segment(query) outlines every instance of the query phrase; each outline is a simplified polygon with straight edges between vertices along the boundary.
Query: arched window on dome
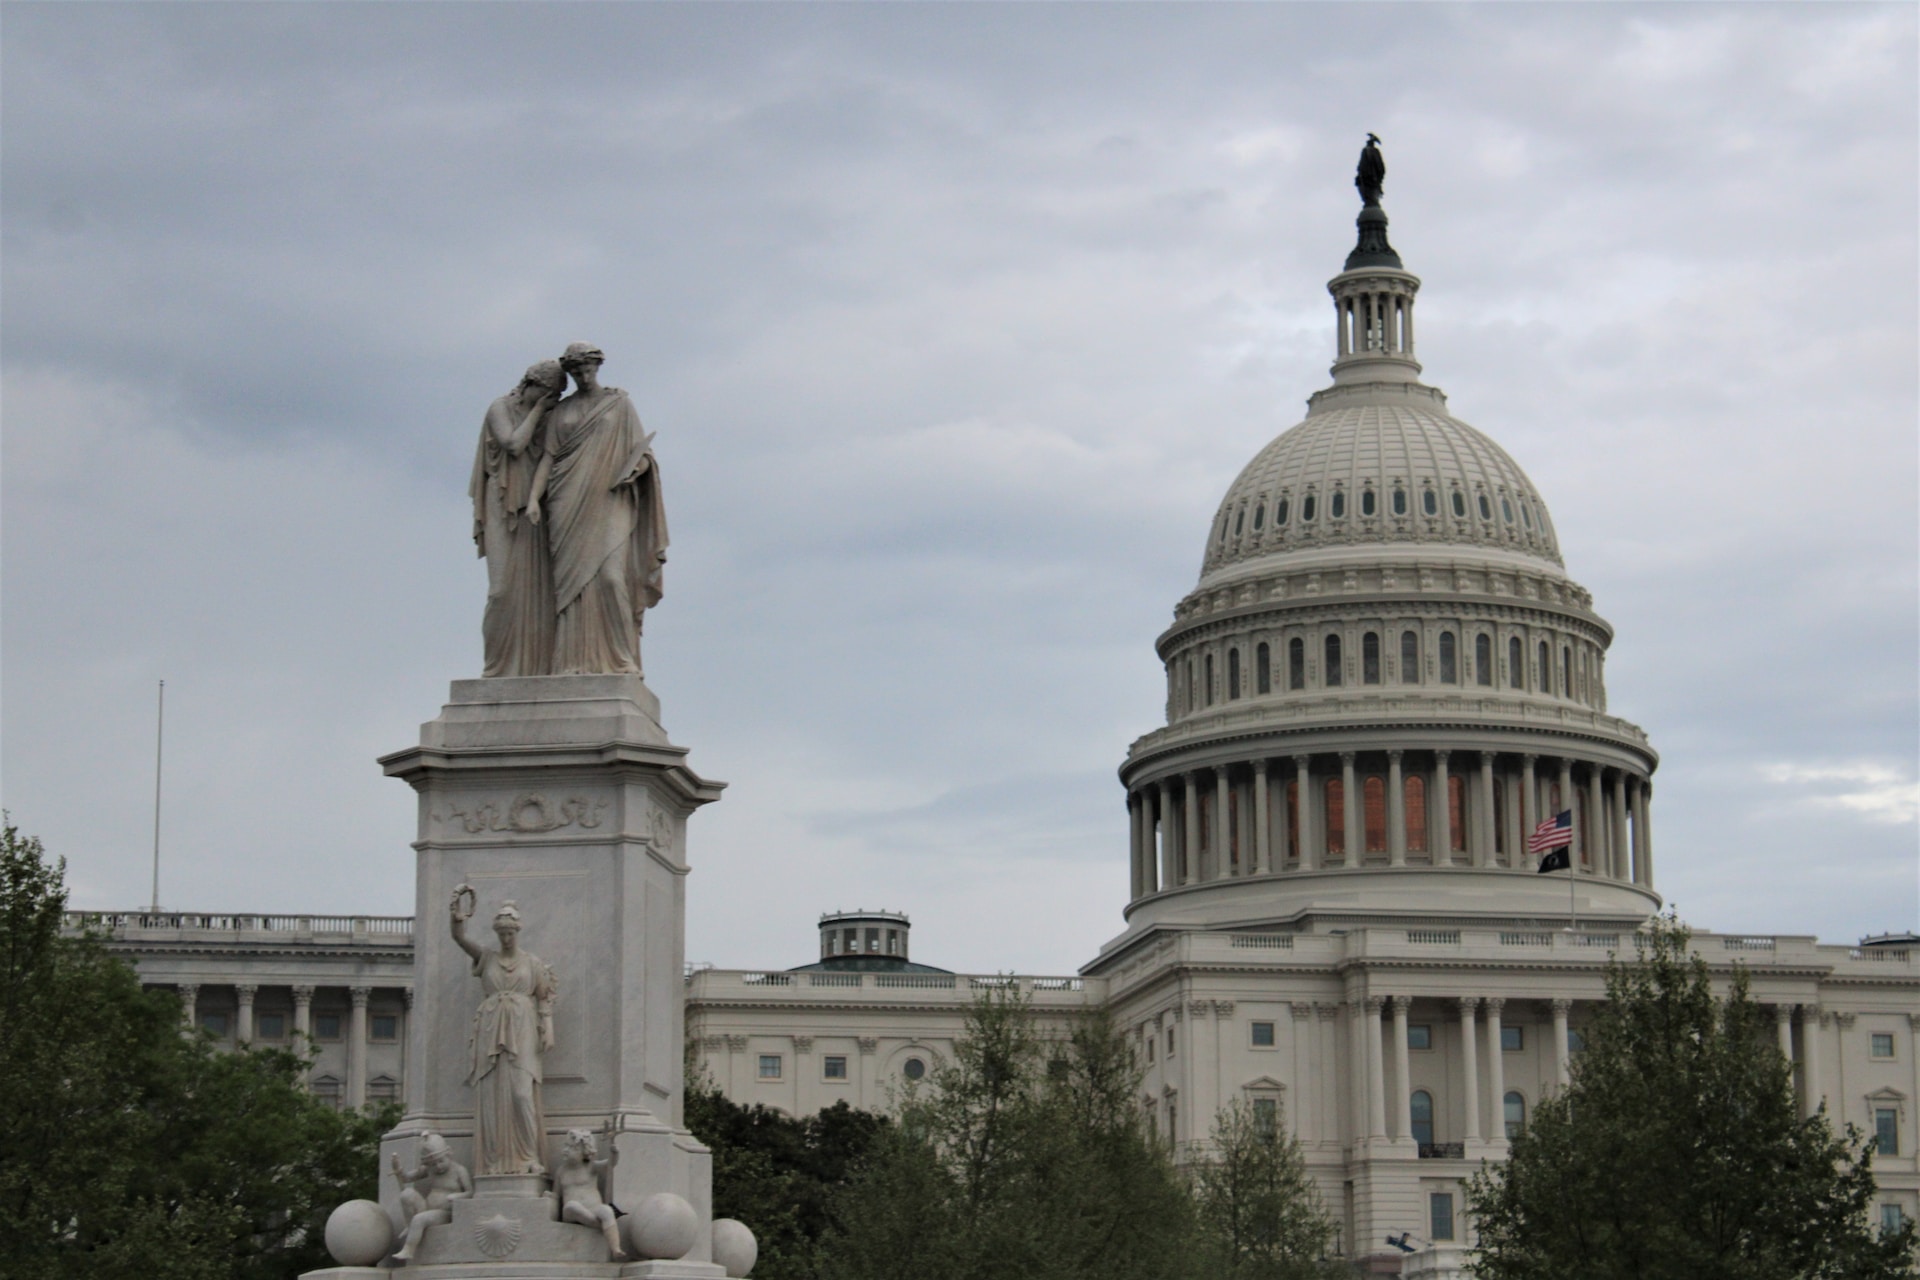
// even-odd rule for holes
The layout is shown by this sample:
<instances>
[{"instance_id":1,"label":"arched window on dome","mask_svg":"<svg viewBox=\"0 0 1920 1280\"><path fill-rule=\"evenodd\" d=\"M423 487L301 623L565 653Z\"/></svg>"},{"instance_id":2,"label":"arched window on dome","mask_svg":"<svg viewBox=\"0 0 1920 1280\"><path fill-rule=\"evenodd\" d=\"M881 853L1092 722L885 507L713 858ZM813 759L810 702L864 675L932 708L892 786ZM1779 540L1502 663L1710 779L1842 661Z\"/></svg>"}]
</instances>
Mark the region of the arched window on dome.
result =
<instances>
[{"instance_id":1,"label":"arched window on dome","mask_svg":"<svg viewBox=\"0 0 1920 1280\"><path fill-rule=\"evenodd\" d=\"M1363 685L1377 685L1381 683L1381 667L1380 638L1378 633L1370 631L1363 634L1362 668Z\"/></svg>"},{"instance_id":2,"label":"arched window on dome","mask_svg":"<svg viewBox=\"0 0 1920 1280\"><path fill-rule=\"evenodd\" d=\"M1271 657L1270 646L1263 641L1256 648L1256 693L1262 695L1269 694L1271 690Z\"/></svg>"},{"instance_id":3,"label":"arched window on dome","mask_svg":"<svg viewBox=\"0 0 1920 1280\"><path fill-rule=\"evenodd\" d=\"M1538 668L1536 687L1542 693L1551 693L1553 681L1552 677L1551 652L1548 642L1543 640L1538 643Z\"/></svg>"},{"instance_id":4,"label":"arched window on dome","mask_svg":"<svg viewBox=\"0 0 1920 1280\"><path fill-rule=\"evenodd\" d=\"M1305 688L1304 640L1296 636L1288 642L1288 660L1289 664L1288 679L1289 689L1297 691Z\"/></svg>"},{"instance_id":5,"label":"arched window on dome","mask_svg":"<svg viewBox=\"0 0 1920 1280\"><path fill-rule=\"evenodd\" d=\"M1215 668L1214 657L1209 652L1204 658L1204 692L1205 702L1207 706L1213 705L1216 695Z\"/></svg>"},{"instance_id":6,"label":"arched window on dome","mask_svg":"<svg viewBox=\"0 0 1920 1280\"><path fill-rule=\"evenodd\" d=\"M1329 499L1329 510L1330 518L1337 519L1344 518L1346 511L1346 502L1344 490L1336 488Z\"/></svg>"},{"instance_id":7,"label":"arched window on dome","mask_svg":"<svg viewBox=\"0 0 1920 1280\"><path fill-rule=\"evenodd\" d=\"M1413 1140L1419 1147L1430 1148L1435 1145L1434 1110L1432 1095L1427 1090L1415 1090L1410 1098L1410 1120Z\"/></svg>"},{"instance_id":8,"label":"arched window on dome","mask_svg":"<svg viewBox=\"0 0 1920 1280\"><path fill-rule=\"evenodd\" d=\"M1265 506L1263 499L1255 505L1252 527L1257 534L1263 526Z\"/></svg>"},{"instance_id":9,"label":"arched window on dome","mask_svg":"<svg viewBox=\"0 0 1920 1280\"><path fill-rule=\"evenodd\" d=\"M1327 687L1339 687L1343 681L1343 670L1340 635L1336 634L1328 634L1324 641L1324 653L1325 663L1323 684Z\"/></svg>"},{"instance_id":10,"label":"arched window on dome","mask_svg":"<svg viewBox=\"0 0 1920 1280\"><path fill-rule=\"evenodd\" d=\"M1464 494L1456 488L1451 494L1451 504L1454 516L1458 518L1465 518L1467 514L1466 504Z\"/></svg>"},{"instance_id":11,"label":"arched window on dome","mask_svg":"<svg viewBox=\"0 0 1920 1280\"><path fill-rule=\"evenodd\" d=\"M1533 519L1531 513L1529 504L1522 500L1520 507L1523 525L1530 531L1533 527Z\"/></svg>"},{"instance_id":12,"label":"arched window on dome","mask_svg":"<svg viewBox=\"0 0 1920 1280\"><path fill-rule=\"evenodd\" d=\"M1277 527L1283 527L1288 523L1290 504L1288 498L1283 496L1276 505L1274 522Z\"/></svg>"},{"instance_id":13,"label":"arched window on dome","mask_svg":"<svg viewBox=\"0 0 1920 1280\"><path fill-rule=\"evenodd\" d=\"M1401 679L1403 684L1417 684L1420 678L1419 634L1412 630L1404 630L1401 636L1400 655Z\"/></svg>"},{"instance_id":14,"label":"arched window on dome","mask_svg":"<svg viewBox=\"0 0 1920 1280\"><path fill-rule=\"evenodd\" d=\"M1500 500L1504 522L1509 525L1514 523L1513 509L1509 498L1503 494Z\"/></svg>"},{"instance_id":15,"label":"arched window on dome","mask_svg":"<svg viewBox=\"0 0 1920 1280\"><path fill-rule=\"evenodd\" d=\"M1364 853L1384 853L1387 849L1387 825L1385 780L1378 775L1368 775L1363 782L1362 804L1364 827Z\"/></svg>"},{"instance_id":16,"label":"arched window on dome","mask_svg":"<svg viewBox=\"0 0 1920 1280\"><path fill-rule=\"evenodd\" d=\"M1407 500L1405 490L1397 485L1393 488L1392 501L1392 513L1396 516L1404 516L1407 512Z\"/></svg>"},{"instance_id":17,"label":"arched window on dome","mask_svg":"<svg viewBox=\"0 0 1920 1280\"><path fill-rule=\"evenodd\" d=\"M1303 523L1310 523L1315 519L1316 511L1316 496L1310 492L1303 499L1301 512Z\"/></svg>"},{"instance_id":18,"label":"arched window on dome","mask_svg":"<svg viewBox=\"0 0 1920 1280\"><path fill-rule=\"evenodd\" d=\"M1483 491L1477 498L1480 515L1483 521L1491 521L1493 517L1493 511L1488 497Z\"/></svg>"},{"instance_id":19,"label":"arched window on dome","mask_svg":"<svg viewBox=\"0 0 1920 1280\"><path fill-rule=\"evenodd\" d=\"M1377 498L1374 490L1370 486L1362 490L1361 503L1361 514L1365 517L1371 517L1377 514Z\"/></svg>"},{"instance_id":20,"label":"arched window on dome","mask_svg":"<svg viewBox=\"0 0 1920 1280\"><path fill-rule=\"evenodd\" d=\"M1570 699L1573 695L1572 682L1572 657L1570 647L1563 646L1561 671L1562 683L1562 695Z\"/></svg>"},{"instance_id":21,"label":"arched window on dome","mask_svg":"<svg viewBox=\"0 0 1920 1280\"><path fill-rule=\"evenodd\" d=\"M1420 775L1409 775L1403 781L1406 847L1409 853L1426 853L1429 848L1428 834L1429 822L1427 807L1427 780Z\"/></svg>"},{"instance_id":22,"label":"arched window on dome","mask_svg":"<svg viewBox=\"0 0 1920 1280\"><path fill-rule=\"evenodd\" d=\"M1523 648L1521 640L1517 637L1510 637L1508 646L1509 686L1515 689L1524 689L1525 683Z\"/></svg>"},{"instance_id":23,"label":"arched window on dome","mask_svg":"<svg viewBox=\"0 0 1920 1280\"><path fill-rule=\"evenodd\" d=\"M1441 631L1438 640L1439 680L1443 683L1458 683L1456 640L1454 633L1450 631Z\"/></svg>"},{"instance_id":24,"label":"arched window on dome","mask_svg":"<svg viewBox=\"0 0 1920 1280\"><path fill-rule=\"evenodd\" d=\"M1223 513L1218 538L1219 544L1224 545L1226 541L1229 531L1231 519L1230 513Z\"/></svg>"},{"instance_id":25,"label":"arched window on dome","mask_svg":"<svg viewBox=\"0 0 1920 1280\"><path fill-rule=\"evenodd\" d=\"M1244 529L1246 513L1246 509L1243 504L1237 512L1234 524L1234 536L1239 537Z\"/></svg>"},{"instance_id":26,"label":"arched window on dome","mask_svg":"<svg viewBox=\"0 0 1920 1280\"><path fill-rule=\"evenodd\" d=\"M1438 503L1436 493L1430 488L1425 488L1422 495L1422 508L1425 515L1430 517L1438 515Z\"/></svg>"},{"instance_id":27,"label":"arched window on dome","mask_svg":"<svg viewBox=\"0 0 1920 1280\"><path fill-rule=\"evenodd\" d=\"M1448 778L1447 799L1449 834L1448 848L1453 853L1464 853L1466 849L1466 794L1465 779L1458 774L1450 774Z\"/></svg>"},{"instance_id":28,"label":"arched window on dome","mask_svg":"<svg viewBox=\"0 0 1920 1280\"><path fill-rule=\"evenodd\" d=\"M1185 658L1185 709L1190 712L1196 708L1195 668L1192 658Z\"/></svg>"},{"instance_id":29,"label":"arched window on dome","mask_svg":"<svg viewBox=\"0 0 1920 1280\"><path fill-rule=\"evenodd\" d=\"M1478 685L1488 687L1493 685L1494 679L1491 638L1484 633L1475 636L1475 678Z\"/></svg>"},{"instance_id":30,"label":"arched window on dome","mask_svg":"<svg viewBox=\"0 0 1920 1280\"><path fill-rule=\"evenodd\" d=\"M1241 670L1240 653L1236 647L1228 651L1227 661L1228 675L1228 700L1237 700L1241 695Z\"/></svg>"},{"instance_id":31,"label":"arched window on dome","mask_svg":"<svg viewBox=\"0 0 1920 1280\"><path fill-rule=\"evenodd\" d=\"M1336 777L1326 780L1323 788L1326 837L1326 852L1329 857L1344 856L1346 849L1346 841L1343 779Z\"/></svg>"}]
</instances>

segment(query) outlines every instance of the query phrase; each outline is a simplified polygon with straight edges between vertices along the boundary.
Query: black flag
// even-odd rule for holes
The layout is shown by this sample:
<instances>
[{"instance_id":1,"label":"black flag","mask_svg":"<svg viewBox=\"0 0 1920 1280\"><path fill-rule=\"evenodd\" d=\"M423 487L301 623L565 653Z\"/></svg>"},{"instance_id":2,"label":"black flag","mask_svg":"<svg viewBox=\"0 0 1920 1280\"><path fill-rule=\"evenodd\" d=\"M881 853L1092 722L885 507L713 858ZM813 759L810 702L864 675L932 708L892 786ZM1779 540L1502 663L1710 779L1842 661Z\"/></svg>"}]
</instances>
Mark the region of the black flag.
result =
<instances>
[{"instance_id":1,"label":"black flag","mask_svg":"<svg viewBox=\"0 0 1920 1280\"><path fill-rule=\"evenodd\" d=\"M1546 873L1559 870L1570 870L1570 852L1568 848L1562 847L1551 851L1542 859L1538 869L1538 873Z\"/></svg>"}]
</instances>

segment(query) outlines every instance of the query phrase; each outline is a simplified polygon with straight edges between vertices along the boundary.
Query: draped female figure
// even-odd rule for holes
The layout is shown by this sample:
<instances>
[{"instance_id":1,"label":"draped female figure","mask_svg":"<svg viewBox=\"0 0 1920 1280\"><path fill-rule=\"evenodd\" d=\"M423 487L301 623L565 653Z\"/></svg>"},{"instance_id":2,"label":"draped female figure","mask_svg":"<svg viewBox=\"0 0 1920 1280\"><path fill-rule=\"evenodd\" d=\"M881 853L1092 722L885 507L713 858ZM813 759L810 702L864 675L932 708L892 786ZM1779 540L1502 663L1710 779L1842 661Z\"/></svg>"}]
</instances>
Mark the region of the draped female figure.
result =
<instances>
[{"instance_id":1,"label":"draped female figure","mask_svg":"<svg viewBox=\"0 0 1920 1280\"><path fill-rule=\"evenodd\" d=\"M455 891L450 910L452 938L472 959L472 971L482 982L483 997L473 1016L469 1086L473 1089L475 1106L474 1163L477 1174L542 1173L545 1120L541 1097L542 1055L553 1047L553 1005L558 985L551 967L516 945L521 925L518 907L509 900L492 919L499 949L482 948L465 936L464 926L472 911L472 889L464 885Z\"/></svg>"},{"instance_id":2,"label":"draped female figure","mask_svg":"<svg viewBox=\"0 0 1920 1280\"><path fill-rule=\"evenodd\" d=\"M470 483L476 548L487 561L488 590L483 619L484 677L547 675L552 667L554 617L551 561L544 533L538 526L537 504L530 515L534 481L546 448L542 419L565 390L566 377L557 360L544 360L530 367L514 390L492 402L484 417Z\"/></svg>"}]
</instances>

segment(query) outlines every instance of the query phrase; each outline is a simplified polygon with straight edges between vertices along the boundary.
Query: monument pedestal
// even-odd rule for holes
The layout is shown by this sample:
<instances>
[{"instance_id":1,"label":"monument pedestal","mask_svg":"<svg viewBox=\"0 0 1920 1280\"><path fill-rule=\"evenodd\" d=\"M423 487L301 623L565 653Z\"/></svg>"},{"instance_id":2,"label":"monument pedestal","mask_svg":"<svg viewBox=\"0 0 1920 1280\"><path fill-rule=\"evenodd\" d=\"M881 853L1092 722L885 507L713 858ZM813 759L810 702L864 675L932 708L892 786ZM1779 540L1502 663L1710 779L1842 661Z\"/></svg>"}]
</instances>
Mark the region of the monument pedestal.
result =
<instances>
[{"instance_id":1,"label":"monument pedestal","mask_svg":"<svg viewBox=\"0 0 1920 1280\"><path fill-rule=\"evenodd\" d=\"M695 808L718 799L724 785L698 777L659 724L658 701L637 674L457 680L441 716L423 726L419 745L381 759L387 774L406 780L418 793L414 986L404 1118L382 1143L382 1205L399 1221L399 1189L387 1172L391 1155L416 1168L420 1135L439 1132L482 1184L471 1200L456 1201L452 1223L428 1228L411 1268L424 1274L497 1277L577 1275L706 1277L724 1274L710 1263L710 1153L682 1127L685 823ZM471 885L478 901L465 935L482 949L498 946L489 925L502 902L515 901L523 923L518 945L550 966L557 977L553 1047L541 1059L545 1166L555 1168L567 1129L595 1130L602 1157L613 1155L609 1200L624 1213L655 1192L672 1192L692 1204L700 1227L687 1257L675 1263L610 1263L600 1231L559 1220L545 1179L483 1180L475 1153L472 1028L482 991L471 961L450 936L449 905L460 885ZM518 1232L509 1253L488 1254Z\"/></svg>"}]
</instances>

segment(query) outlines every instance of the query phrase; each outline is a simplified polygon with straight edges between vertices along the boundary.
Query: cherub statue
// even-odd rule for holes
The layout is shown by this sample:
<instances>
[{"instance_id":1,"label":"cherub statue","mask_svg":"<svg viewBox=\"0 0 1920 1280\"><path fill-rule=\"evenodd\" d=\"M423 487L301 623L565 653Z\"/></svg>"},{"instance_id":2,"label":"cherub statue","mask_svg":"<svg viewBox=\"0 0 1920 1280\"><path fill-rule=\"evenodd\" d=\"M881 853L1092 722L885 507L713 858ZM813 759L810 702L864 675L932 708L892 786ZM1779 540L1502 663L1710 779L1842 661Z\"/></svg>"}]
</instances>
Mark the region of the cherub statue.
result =
<instances>
[{"instance_id":1,"label":"cherub statue","mask_svg":"<svg viewBox=\"0 0 1920 1280\"><path fill-rule=\"evenodd\" d=\"M617 1148L605 1159L598 1158L596 1136L589 1130L576 1128L568 1131L559 1164L554 1173L554 1193L561 1206L561 1219L583 1225L599 1227L605 1238L612 1261L623 1261L627 1256L622 1247L614 1209L603 1194L603 1179L617 1160Z\"/></svg>"},{"instance_id":2,"label":"cherub statue","mask_svg":"<svg viewBox=\"0 0 1920 1280\"><path fill-rule=\"evenodd\" d=\"M397 1261L409 1261L427 1226L451 1221L450 1200L473 1195L473 1183L467 1168L455 1161L445 1139L434 1132L423 1133L420 1144L421 1167L404 1171L397 1153L391 1159L392 1175L403 1185L400 1196L403 1213L408 1222L405 1244L394 1256Z\"/></svg>"}]
</instances>

